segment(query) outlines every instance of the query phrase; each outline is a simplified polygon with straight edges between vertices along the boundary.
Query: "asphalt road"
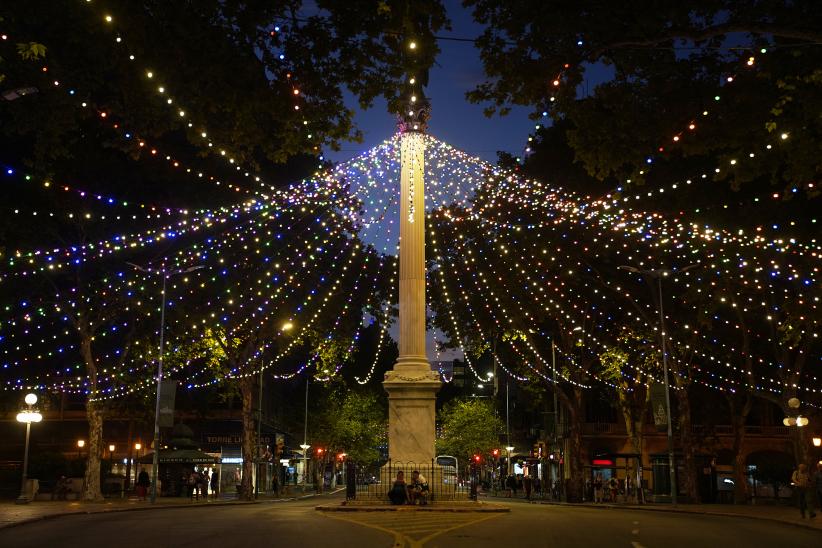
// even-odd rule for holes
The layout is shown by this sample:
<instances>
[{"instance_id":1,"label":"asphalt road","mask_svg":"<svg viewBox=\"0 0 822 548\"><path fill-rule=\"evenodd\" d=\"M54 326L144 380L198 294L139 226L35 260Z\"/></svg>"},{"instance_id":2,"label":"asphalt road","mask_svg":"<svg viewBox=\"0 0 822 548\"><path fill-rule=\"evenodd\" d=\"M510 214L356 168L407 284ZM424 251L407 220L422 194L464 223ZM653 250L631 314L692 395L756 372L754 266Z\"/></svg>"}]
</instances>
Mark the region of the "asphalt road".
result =
<instances>
[{"instance_id":1,"label":"asphalt road","mask_svg":"<svg viewBox=\"0 0 822 548\"><path fill-rule=\"evenodd\" d=\"M17 548L54 546L123 548L170 547L222 548L275 546L304 548L320 546L363 548L479 548L483 547L508 548L604 546L610 548L627 548L794 547L822 547L822 532L793 526L749 519L699 515L541 505L512 504L509 514L414 512L321 513L314 510L317 500L215 508L202 505L193 508L67 516L0 530L0 546Z\"/></svg>"}]
</instances>

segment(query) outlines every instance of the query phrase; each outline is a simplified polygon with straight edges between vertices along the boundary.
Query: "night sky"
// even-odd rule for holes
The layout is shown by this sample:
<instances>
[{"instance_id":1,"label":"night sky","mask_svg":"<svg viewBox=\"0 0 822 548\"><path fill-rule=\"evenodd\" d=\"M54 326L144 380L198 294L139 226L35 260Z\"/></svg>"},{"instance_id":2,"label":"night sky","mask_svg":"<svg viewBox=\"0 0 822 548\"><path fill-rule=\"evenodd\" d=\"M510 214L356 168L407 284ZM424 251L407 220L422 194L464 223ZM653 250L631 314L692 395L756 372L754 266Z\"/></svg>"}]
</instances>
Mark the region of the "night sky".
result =
<instances>
[{"instance_id":1,"label":"night sky","mask_svg":"<svg viewBox=\"0 0 822 548\"><path fill-rule=\"evenodd\" d=\"M432 104L432 114L428 132L458 148L492 162L497 160L497 151L502 150L518 155L522 154L527 138L536 123L528 119L529 108L514 108L508 116L488 118L483 114L483 105L468 103L464 94L483 81L483 73L478 51L472 43L441 40L439 44L441 51L429 74L429 85L425 92ZM349 107L358 111L354 121L364 133L364 143L346 143L340 152L327 151L326 157L333 161L342 161L371 148L394 133L396 129L395 118L388 113L385 101L376 101L373 107L367 111L359 111L356 101L350 95L347 102ZM463 8L459 0L445 0L452 26L452 31L442 31L437 35L474 38L480 35L482 27L474 22L469 11Z\"/></svg>"}]
</instances>

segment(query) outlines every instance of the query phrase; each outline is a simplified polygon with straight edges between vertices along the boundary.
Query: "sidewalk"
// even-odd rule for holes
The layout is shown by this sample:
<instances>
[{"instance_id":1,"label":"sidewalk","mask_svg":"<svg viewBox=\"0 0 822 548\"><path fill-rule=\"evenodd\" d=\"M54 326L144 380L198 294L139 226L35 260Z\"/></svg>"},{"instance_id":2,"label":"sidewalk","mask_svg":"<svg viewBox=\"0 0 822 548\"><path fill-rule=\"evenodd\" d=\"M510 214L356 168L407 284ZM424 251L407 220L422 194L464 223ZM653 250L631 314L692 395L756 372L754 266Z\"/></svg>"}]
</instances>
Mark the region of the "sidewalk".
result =
<instances>
[{"instance_id":1,"label":"sidewalk","mask_svg":"<svg viewBox=\"0 0 822 548\"><path fill-rule=\"evenodd\" d=\"M215 501L209 500L191 501L184 497L159 497L154 505L147 501L139 501L136 497L125 498L107 499L101 502L62 501L36 501L25 504L16 504L12 501L6 501L0 502L0 529L67 515L130 511L148 511L158 509L226 506L258 504L269 502L284 502L298 500L322 495L310 494L299 494L286 498L275 498L270 495L262 495L255 501L241 501L230 498L219 499ZM334 491L323 494L331 495L339 491Z\"/></svg>"},{"instance_id":2,"label":"sidewalk","mask_svg":"<svg viewBox=\"0 0 822 548\"><path fill-rule=\"evenodd\" d=\"M534 499L529 502L534 504L557 505L606 509L627 509L632 510L677 513L686 513L744 518L777 522L815 529L822 531L822 513L818 512L815 518L801 518L798 508L793 506L771 505L691 504L679 504L674 508L670 504L650 503L641 505L622 503L607 503L595 504L590 502L580 503L566 503L547 500ZM521 495L516 498L507 498L503 496L494 496L489 493L487 499L501 499L505 501L528 503Z\"/></svg>"},{"instance_id":3,"label":"sidewalk","mask_svg":"<svg viewBox=\"0 0 822 548\"><path fill-rule=\"evenodd\" d=\"M815 518L808 518L802 519L797 507L788 506L709 504L680 504L673 508L670 504L647 504L643 505L623 504L604 504L582 503L574 506L581 506L610 509L627 509L645 511L701 514L744 518L777 522L816 529L822 532L822 514L818 513Z\"/></svg>"}]
</instances>

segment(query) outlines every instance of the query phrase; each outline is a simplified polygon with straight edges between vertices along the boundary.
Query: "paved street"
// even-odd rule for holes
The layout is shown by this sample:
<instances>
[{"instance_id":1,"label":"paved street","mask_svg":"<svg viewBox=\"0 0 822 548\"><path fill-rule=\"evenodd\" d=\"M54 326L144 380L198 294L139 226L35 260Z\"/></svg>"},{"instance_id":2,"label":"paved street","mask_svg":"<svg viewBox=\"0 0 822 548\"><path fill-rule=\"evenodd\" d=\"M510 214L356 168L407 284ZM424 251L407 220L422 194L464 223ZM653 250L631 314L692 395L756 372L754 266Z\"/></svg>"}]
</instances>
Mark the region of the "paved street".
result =
<instances>
[{"instance_id":1,"label":"paved street","mask_svg":"<svg viewBox=\"0 0 822 548\"><path fill-rule=\"evenodd\" d=\"M496 514L425 512L378 512L322 513L315 510L317 499L296 502L214 507L202 506L184 509L67 516L0 530L0 546L24 547L114 545L118 548L153 546L165 547L192 546L200 547L319 546L352 547L457 548L546 546L553 547L601 546L635 548L667 548L703 546L790 547L817 547L822 545L822 532L794 526L742 518L544 505L511 504L512 513Z\"/></svg>"}]
</instances>

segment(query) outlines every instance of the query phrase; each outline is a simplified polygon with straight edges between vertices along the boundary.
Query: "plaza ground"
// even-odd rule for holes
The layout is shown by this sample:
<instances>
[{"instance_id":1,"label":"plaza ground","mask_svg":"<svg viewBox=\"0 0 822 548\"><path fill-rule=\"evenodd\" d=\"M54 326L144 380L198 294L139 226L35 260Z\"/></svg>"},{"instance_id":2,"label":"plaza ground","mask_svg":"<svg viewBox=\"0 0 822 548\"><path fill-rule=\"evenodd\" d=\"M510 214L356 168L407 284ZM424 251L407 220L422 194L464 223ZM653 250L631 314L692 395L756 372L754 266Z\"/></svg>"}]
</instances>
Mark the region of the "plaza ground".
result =
<instances>
[{"instance_id":1,"label":"plaza ground","mask_svg":"<svg viewBox=\"0 0 822 548\"><path fill-rule=\"evenodd\" d=\"M224 504L201 503L143 511L110 511L103 513L81 513L24 523L0 529L0 546L30 547L115 545L119 548L152 546L245 547L267 545L348 547L467 548L510 546L558 547L601 546L635 548L713 546L770 547L774 546L817 547L822 545L822 528L812 528L752 517L734 517L708 514L637 510L624 507L595 507L572 505L530 504L523 501L493 501L510 506L511 512L494 514L407 511L334 513L318 512L316 506L341 501L341 495L279 502L265 501L255 504Z\"/></svg>"}]
</instances>

